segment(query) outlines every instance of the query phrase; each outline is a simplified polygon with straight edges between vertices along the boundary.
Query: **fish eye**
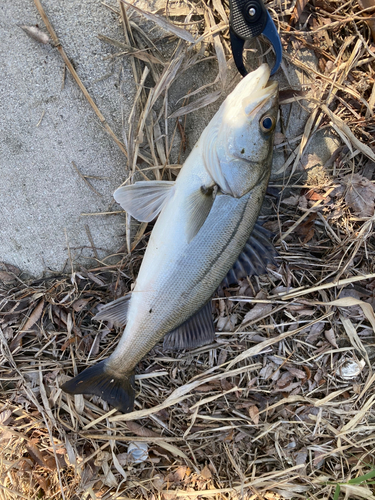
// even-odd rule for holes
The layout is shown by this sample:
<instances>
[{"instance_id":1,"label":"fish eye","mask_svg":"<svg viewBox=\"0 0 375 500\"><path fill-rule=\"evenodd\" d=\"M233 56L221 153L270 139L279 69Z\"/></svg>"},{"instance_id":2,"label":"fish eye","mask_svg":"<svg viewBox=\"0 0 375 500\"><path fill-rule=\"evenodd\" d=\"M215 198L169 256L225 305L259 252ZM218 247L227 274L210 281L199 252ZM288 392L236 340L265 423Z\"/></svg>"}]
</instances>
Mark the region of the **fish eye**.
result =
<instances>
[{"instance_id":1,"label":"fish eye","mask_svg":"<svg viewBox=\"0 0 375 500\"><path fill-rule=\"evenodd\" d=\"M269 133L273 131L275 127L276 122L274 118L270 116L266 115L261 118L260 123L261 130L265 133Z\"/></svg>"}]
</instances>

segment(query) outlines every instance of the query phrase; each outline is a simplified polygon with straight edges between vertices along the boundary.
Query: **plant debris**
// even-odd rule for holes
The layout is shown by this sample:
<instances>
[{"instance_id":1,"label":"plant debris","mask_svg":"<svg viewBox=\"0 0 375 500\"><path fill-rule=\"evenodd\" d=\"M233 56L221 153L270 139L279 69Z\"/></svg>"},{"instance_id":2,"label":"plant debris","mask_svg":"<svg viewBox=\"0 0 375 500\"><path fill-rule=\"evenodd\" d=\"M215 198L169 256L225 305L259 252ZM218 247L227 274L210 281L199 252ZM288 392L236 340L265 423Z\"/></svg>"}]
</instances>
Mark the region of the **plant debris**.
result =
<instances>
[{"instance_id":1,"label":"plant debris","mask_svg":"<svg viewBox=\"0 0 375 500\"><path fill-rule=\"evenodd\" d=\"M122 331L110 323L92 322L98 307L131 291L152 226L144 223L135 227L130 217L125 216L127 252L122 248L114 260L102 260L62 275L28 281L16 267L0 263L0 494L1 498L123 499L297 499L358 498L375 499L374 411L375 313L374 224L375 176L375 45L368 23L375 13L360 2L301 1L284 3L270 2L267 7L277 23L285 49L284 77L302 71L305 83L303 89L286 89L281 107L281 128L275 149L282 152L284 160L271 184L280 191L275 200L269 198L265 226L274 233L280 258L267 275L244 280L230 288L218 290L213 302L218 341L190 352L166 353L159 344L139 363L136 376L137 394L134 413L122 415L95 396L68 396L59 387L70 376L111 354ZM131 115L125 125L124 145L108 130L128 159L129 181L152 178L174 180L180 168L180 153L193 145L186 141L184 115L223 97L222 91L240 80L233 72L229 44L227 3L202 1L168 2L156 12L147 9L149 22L164 30L173 50L165 58L157 38L141 28L143 13L120 2L116 11L124 28L124 39L115 43L102 35L102 43L110 43L131 66L138 89ZM175 110L169 106L168 93L177 78L204 60L210 60L217 70L217 80L185 94ZM306 153L309 142L320 130L329 130L341 144L325 165L319 164L320 152ZM287 117L292 107L307 110L305 126L296 138L288 134ZM306 49L316 60L315 68L298 56ZM257 44L250 54L258 61L265 57ZM43 18L54 42L58 40L43 10ZM90 97L72 68L73 75L91 105ZM68 65L67 57L60 44L57 48ZM94 105L102 124L106 121Z\"/></svg>"}]
</instances>

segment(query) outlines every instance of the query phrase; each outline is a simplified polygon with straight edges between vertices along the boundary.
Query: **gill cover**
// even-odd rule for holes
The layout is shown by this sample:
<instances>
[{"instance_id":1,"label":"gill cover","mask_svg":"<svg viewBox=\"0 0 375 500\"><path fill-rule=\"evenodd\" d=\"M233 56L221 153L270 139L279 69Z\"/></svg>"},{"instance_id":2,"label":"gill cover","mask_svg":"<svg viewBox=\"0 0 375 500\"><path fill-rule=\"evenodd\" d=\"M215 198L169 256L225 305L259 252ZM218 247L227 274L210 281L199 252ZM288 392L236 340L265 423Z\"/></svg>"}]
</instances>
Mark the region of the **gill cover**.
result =
<instances>
[{"instance_id":1,"label":"gill cover","mask_svg":"<svg viewBox=\"0 0 375 500\"><path fill-rule=\"evenodd\" d=\"M265 176L269 176L271 167L274 132L276 124L278 111L278 86L277 82L268 83L270 72L268 65L263 64L256 70L245 77L223 103L212 121L202 134L201 142L205 167L213 180L220 188L223 193L238 198L247 193L262 181Z\"/></svg>"}]
</instances>

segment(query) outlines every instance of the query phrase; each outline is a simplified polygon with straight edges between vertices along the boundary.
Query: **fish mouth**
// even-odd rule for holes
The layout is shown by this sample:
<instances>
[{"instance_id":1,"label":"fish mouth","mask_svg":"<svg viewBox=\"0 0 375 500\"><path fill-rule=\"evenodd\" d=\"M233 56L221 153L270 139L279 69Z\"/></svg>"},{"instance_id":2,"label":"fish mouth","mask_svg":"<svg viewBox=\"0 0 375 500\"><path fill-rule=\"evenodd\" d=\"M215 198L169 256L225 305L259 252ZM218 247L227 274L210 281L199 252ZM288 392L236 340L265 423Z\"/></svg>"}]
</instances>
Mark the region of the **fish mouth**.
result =
<instances>
[{"instance_id":1,"label":"fish mouth","mask_svg":"<svg viewBox=\"0 0 375 500\"><path fill-rule=\"evenodd\" d=\"M255 72L251 73L244 78L243 83L244 90L247 89L247 94L242 101L242 106L246 115L248 116L254 113L258 108L262 106L264 102L276 95L278 91L278 82L269 80L270 74L270 67L266 64L262 64ZM252 92L249 92L250 88Z\"/></svg>"}]
</instances>

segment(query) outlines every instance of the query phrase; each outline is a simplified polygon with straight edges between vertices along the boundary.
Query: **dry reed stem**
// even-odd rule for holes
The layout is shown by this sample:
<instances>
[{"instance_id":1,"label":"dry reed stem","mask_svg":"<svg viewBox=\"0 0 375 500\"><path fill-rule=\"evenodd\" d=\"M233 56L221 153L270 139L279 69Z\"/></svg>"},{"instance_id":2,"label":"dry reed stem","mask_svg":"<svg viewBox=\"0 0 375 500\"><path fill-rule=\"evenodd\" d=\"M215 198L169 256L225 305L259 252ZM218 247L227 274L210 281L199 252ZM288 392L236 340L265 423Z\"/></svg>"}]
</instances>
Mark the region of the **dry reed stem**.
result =
<instances>
[{"instance_id":1,"label":"dry reed stem","mask_svg":"<svg viewBox=\"0 0 375 500\"><path fill-rule=\"evenodd\" d=\"M268 4L288 48L283 66L286 72L304 71L307 89L296 95L288 89L281 99L283 133L275 150L284 152L284 163L274 184L280 191L280 199L269 203L266 226L278 236L279 263L266 276L254 277L226 290L219 290L213 304L218 333L216 343L189 352L167 353L158 344L138 366L136 411L124 416L94 397L69 398L59 387L66 377L110 355L122 332L111 325L91 322L98 306L131 291L151 229L145 224L134 229L128 220L127 232L128 254L102 258L67 275L26 281L18 269L0 263L0 447L0 498L79 498L171 500L177 498L253 499L333 498L337 483L341 485L340 498L374 498L373 486L366 476L374 467L374 434L375 284L373 223L374 213L374 153L375 51L360 8L352 2L327 3L323 0L315 5L288 1L282 9L276 1ZM180 170L173 146L185 140L175 117L209 102L213 94L220 95L229 76L228 9L216 0L210 4L169 2L164 12L148 13L149 19L176 36L174 53L162 67L159 41L139 27L140 17L129 18L123 2L116 13L124 26L124 38L117 46L129 56L138 87L131 116L125 132L131 183L140 176L173 180ZM217 80L195 90L184 89L171 114L170 91L182 72L193 68L206 57L217 58ZM315 157L305 155L312 138L321 130L336 132L342 145L325 165L319 165L319 150ZM291 136L286 118L291 107L301 106L309 111L300 133ZM137 465L127 453L129 442L147 444L147 460ZM299 58L303 46L315 51L319 67L311 67ZM38 0L34 0L53 38L58 41ZM74 250L69 248L70 266L74 264ZM69 69L62 48L57 46Z\"/></svg>"}]
</instances>

